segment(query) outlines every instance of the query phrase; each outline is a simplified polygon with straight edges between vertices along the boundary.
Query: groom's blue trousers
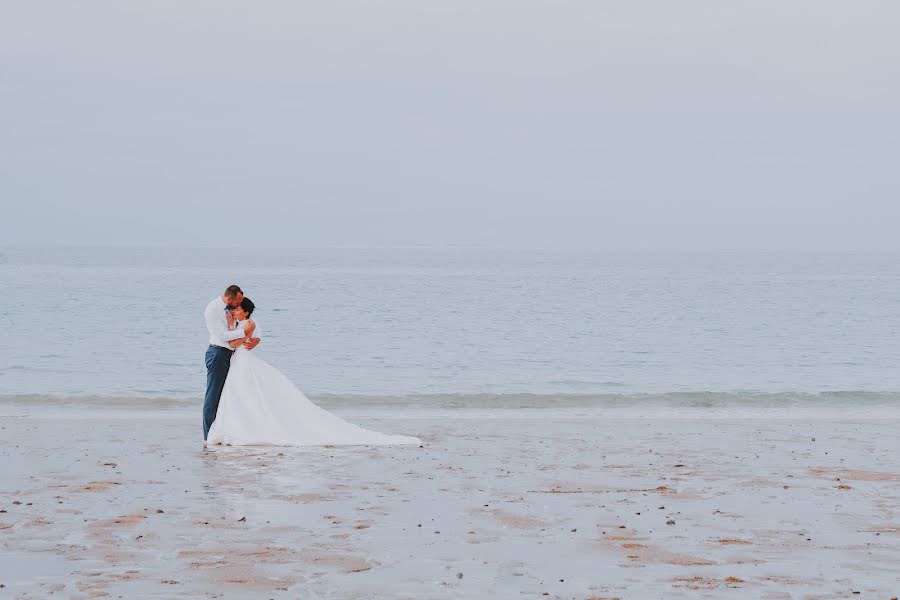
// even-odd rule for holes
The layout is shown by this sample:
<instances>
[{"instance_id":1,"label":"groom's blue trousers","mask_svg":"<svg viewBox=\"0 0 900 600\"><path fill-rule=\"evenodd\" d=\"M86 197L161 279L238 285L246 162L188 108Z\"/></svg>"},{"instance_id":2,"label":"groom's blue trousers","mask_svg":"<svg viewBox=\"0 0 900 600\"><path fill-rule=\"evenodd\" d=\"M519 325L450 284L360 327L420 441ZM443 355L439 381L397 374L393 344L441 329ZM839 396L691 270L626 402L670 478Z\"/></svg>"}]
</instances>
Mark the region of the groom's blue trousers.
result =
<instances>
[{"instance_id":1,"label":"groom's blue trousers","mask_svg":"<svg viewBox=\"0 0 900 600\"><path fill-rule=\"evenodd\" d=\"M216 417L219 403L222 392L230 366L230 362L233 354L232 350L221 347L210 345L205 356L205 362L207 370L207 387L203 407L203 430L204 440L207 439L210 428Z\"/></svg>"}]
</instances>

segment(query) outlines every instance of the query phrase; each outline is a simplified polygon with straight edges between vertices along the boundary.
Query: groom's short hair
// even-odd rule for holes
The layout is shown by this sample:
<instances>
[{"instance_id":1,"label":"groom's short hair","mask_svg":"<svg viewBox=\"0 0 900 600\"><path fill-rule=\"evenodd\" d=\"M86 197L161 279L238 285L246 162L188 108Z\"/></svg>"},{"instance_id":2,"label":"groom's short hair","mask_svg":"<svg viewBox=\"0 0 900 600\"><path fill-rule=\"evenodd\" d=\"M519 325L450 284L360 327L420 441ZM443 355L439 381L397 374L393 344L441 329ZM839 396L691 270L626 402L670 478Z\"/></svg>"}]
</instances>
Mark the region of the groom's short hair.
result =
<instances>
[{"instance_id":1,"label":"groom's short hair","mask_svg":"<svg viewBox=\"0 0 900 600\"><path fill-rule=\"evenodd\" d=\"M230 298L236 298L239 294L243 294L243 293L240 287L236 285L231 285L227 287L224 293L224 296Z\"/></svg>"}]
</instances>

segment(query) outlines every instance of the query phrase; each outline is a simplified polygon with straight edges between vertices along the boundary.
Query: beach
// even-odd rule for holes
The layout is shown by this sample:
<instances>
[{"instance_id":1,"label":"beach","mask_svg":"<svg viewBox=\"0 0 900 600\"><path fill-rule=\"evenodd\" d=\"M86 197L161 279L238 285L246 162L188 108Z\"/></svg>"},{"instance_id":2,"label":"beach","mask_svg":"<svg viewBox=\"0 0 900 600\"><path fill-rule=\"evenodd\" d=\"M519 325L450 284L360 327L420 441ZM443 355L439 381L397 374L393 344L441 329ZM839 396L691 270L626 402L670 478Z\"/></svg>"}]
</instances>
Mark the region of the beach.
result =
<instances>
[{"instance_id":1,"label":"beach","mask_svg":"<svg viewBox=\"0 0 900 600\"><path fill-rule=\"evenodd\" d=\"M900 176L900 84L887 75L900 71L900 2L662 2L638 2L99 3L8 3L0 21L0 194L5 226L0 251L5 343L0 343L0 599L467 600L900 599ZM293 443L297 446L205 446L209 440Z\"/></svg>"},{"instance_id":2,"label":"beach","mask_svg":"<svg viewBox=\"0 0 900 600\"><path fill-rule=\"evenodd\" d=\"M584 409L439 410L345 407L335 412L368 428L419 436L423 447L339 448L201 448L198 407L148 408L7 404L2 407L0 453L4 465L0 497L0 597L21 598L476 598L890 598L900 593L900 473L897 417L856 418L811 411L774 414L759 411L735 417L697 409L659 415Z\"/></svg>"}]
</instances>

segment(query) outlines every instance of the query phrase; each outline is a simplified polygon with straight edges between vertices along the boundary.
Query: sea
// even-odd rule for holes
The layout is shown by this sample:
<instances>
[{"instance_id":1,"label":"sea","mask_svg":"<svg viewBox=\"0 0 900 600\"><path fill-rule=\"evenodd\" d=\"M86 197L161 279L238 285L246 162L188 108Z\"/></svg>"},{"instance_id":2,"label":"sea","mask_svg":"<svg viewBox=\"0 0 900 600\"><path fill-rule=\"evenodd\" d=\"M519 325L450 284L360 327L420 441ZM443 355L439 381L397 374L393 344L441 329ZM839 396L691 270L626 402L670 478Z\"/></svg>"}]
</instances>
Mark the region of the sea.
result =
<instances>
[{"instance_id":1,"label":"sea","mask_svg":"<svg viewBox=\"0 0 900 600\"><path fill-rule=\"evenodd\" d=\"M480 247L391 247L357 248L0 245L0 270L6 331L0 350L0 402L154 406L200 405L205 387L204 354L208 344L202 309L230 284L239 284L253 301L263 341L256 351L315 400L328 405L355 404L456 407L653 406L783 406L900 407L900 255L868 253L735 252L621 252L495 249Z\"/></svg>"}]
</instances>

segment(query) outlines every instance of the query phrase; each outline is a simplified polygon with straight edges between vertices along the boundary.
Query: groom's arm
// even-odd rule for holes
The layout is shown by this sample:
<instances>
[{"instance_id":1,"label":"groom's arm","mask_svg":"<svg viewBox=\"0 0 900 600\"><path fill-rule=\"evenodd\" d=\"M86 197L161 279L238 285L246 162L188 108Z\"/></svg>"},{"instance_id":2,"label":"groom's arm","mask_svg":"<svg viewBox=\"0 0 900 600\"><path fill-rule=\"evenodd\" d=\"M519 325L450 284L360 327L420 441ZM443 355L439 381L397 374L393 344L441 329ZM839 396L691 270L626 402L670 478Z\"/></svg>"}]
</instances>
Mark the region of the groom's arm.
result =
<instances>
[{"instance_id":1,"label":"groom's arm","mask_svg":"<svg viewBox=\"0 0 900 600\"><path fill-rule=\"evenodd\" d=\"M241 330L228 330L227 326L227 322L223 313L216 310L216 304L206 308L206 310L204 314L206 325L211 336L220 339L225 345L234 340L240 339L244 337L244 332Z\"/></svg>"},{"instance_id":2,"label":"groom's arm","mask_svg":"<svg viewBox=\"0 0 900 600\"><path fill-rule=\"evenodd\" d=\"M254 338L246 337L241 339L235 340L229 342L229 346L233 349L235 349L243 345L246 349L251 350L257 346L261 340L261 338Z\"/></svg>"},{"instance_id":3,"label":"groom's arm","mask_svg":"<svg viewBox=\"0 0 900 600\"><path fill-rule=\"evenodd\" d=\"M247 338L241 338L239 339L233 340L227 343L231 349L236 349L242 345L246 344Z\"/></svg>"},{"instance_id":4,"label":"groom's arm","mask_svg":"<svg viewBox=\"0 0 900 600\"><path fill-rule=\"evenodd\" d=\"M248 346L248 342L253 339L253 334L256 327L255 322L249 321L239 328L239 330L243 331L244 336L243 338L230 341L229 345L232 349L236 349L242 345L251 350L257 343L258 345L259 338L254 338L258 341L254 344Z\"/></svg>"}]
</instances>

